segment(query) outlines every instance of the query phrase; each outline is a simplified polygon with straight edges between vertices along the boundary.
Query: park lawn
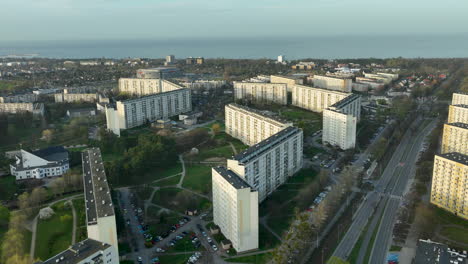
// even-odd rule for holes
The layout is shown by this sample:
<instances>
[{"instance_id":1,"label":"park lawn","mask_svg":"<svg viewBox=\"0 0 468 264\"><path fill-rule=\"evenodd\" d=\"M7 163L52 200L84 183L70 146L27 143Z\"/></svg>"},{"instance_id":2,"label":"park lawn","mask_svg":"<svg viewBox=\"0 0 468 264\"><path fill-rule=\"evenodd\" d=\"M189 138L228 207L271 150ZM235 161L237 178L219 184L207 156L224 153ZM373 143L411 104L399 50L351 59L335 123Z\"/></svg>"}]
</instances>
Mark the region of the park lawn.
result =
<instances>
[{"instance_id":1,"label":"park lawn","mask_svg":"<svg viewBox=\"0 0 468 264\"><path fill-rule=\"evenodd\" d=\"M187 188L200 193L207 194L211 191L212 186L211 179L211 167L202 165L186 165L186 174L183 183L183 187Z\"/></svg>"},{"instance_id":2,"label":"park lawn","mask_svg":"<svg viewBox=\"0 0 468 264\"><path fill-rule=\"evenodd\" d=\"M116 153L103 153L102 156L102 158L104 162L108 162L116 160L122 157L123 156L123 152L122 154Z\"/></svg>"},{"instance_id":3,"label":"park lawn","mask_svg":"<svg viewBox=\"0 0 468 264\"><path fill-rule=\"evenodd\" d=\"M203 161L210 158L231 158L234 154L232 147L228 144L225 144L225 145L213 147L214 146L206 146L200 149L198 154L187 157L189 160L194 161Z\"/></svg>"},{"instance_id":4,"label":"park lawn","mask_svg":"<svg viewBox=\"0 0 468 264\"><path fill-rule=\"evenodd\" d=\"M144 186L137 186L139 187L135 187L134 190L139 199L144 200L145 200L149 199L153 191L153 189L152 187Z\"/></svg>"},{"instance_id":5,"label":"park lawn","mask_svg":"<svg viewBox=\"0 0 468 264\"><path fill-rule=\"evenodd\" d=\"M35 249L36 256L42 260L45 260L53 256L69 247L72 239L73 219L71 209L63 207L64 202L60 202L52 207L56 213L48 220L38 220L37 230L36 251ZM70 216L65 219L62 218L66 215Z\"/></svg>"},{"instance_id":6,"label":"park lawn","mask_svg":"<svg viewBox=\"0 0 468 264\"><path fill-rule=\"evenodd\" d=\"M260 250L264 250L271 249L277 246L280 242L276 237L261 224L259 226L259 248Z\"/></svg>"},{"instance_id":7,"label":"park lawn","mask_svg":"<svg viewBox=\"0 0 468 264\"><path fill-rule=\"evenodd\" d=\"M179 193L185 194L187 196L191 197L192 201L196 204L196 207L199 211L209 209L212 203L207 199L198 196L186 190L175 188L170 187L168 188L164 188L159 190L154 194L152 202L162 207L170 209L178 212L184 214L187 209L184 205L179 203L177 197Z\"/></svg>"},{"instance_id":8,"label":"park lawn","mask_svg":"<svg viewBox=\"0 0 468 264\"><path fill-rule=\"evenodd\" d=\"M296 202L295 201L291 201L281 207L281 216L269 216L268 219L267 223L270 228L277 234L280 236L289 229L292 220L295 216L294 211L296 206Z\"/></svg>"},{"instance_id":9,"label":"park lawn","mask_svg":"<svg viewBox=\"0 0 468 264\"><path fill-rule=\"evenodd\" d=\"M166 255L158 256L161 264L185 264L192 254L179 254L175 255Z\"/></svg>"},{"instance_id":10,"label":"park lawn","mask_svg":"<svg viewBox=\"0 0 468 264\"><path fill-rule=\"evenodd\" d=\"M298 120L308 120L312 121L317 120L317 121L321 120L321 116L319 113L315 113L311 111L301 109L297 108L289 108L286 110L282 110L281 112L281 116L286 119L295 121Z\"/></svg>"},{"instance_id":11,"label":"park lawn","mask_svg":"<svg viewBox=\"0 0 468 264\"><path fill-rule=\"evenodd\" d=\"M441 235L451 240L457 241L457 242L461 243L468 244L468 229L461 228L453 226L449 226L447 227L443 227L440 231L440 235Z\"/></svg>"},{"instance_id":12,"label":"park lawn","mask_svg":"<svg viewBox=\"0 0 468 264\"><path fill-rule=\"evenodd\" d=\"M151 184L152 186L157 187L161 187L174 186L178 184L180 180L181 176L182 175L178 175L166 179L160 180Z\"/></svg>"},{"instance_id":13,"label":"park lawn","mask_svg":"<svg viewBox=\"0 0 468 264\"><path fill-rule=\"evenodd\" d=\"M17 193L18 189L18 187L16 183L16 177L11 175L9 176L0 177L0 186L2 186L2 190L0 193L0 200L4 201L5 200L10 200L15 198L15 193Z\"/></svg>"},{"instance_id":14,"label":"park lawn","mask_svg":"<svg viewBox=\"0 0 468 264\"><path fill-rule=\"evenodd\" d=\"M468 229L468 221L465 220L461 218L442 209L435 206L432 206L433 210L435 210L436 216L441 224L450 225L457 225L466 229Z\"/></svg>"},{"instance_id":15,"label":"park lawn","mask_svg":"<svg viewBox=\"0 0 468 264\"><path fill-rule=\"evenodd\" d=\"M177 223L181 220L181 216L176 213L171 211L162 213L160 208L155 206L149 206L146 214L148 218L149 232L154 235L161 235L166 232L168 232L171 226Z\"/></svg>"},{"instance_id":16,"label":"park lawn","mask_svg":"<svg viewBox=\"0 0 468 264\"><path fill-rule=\"evenodd\" d=\"M225 261L230 262L242 263L257 264L261 264L268 263L268 262L272 257L271 253L262 253L260 254L248 256L240 257L225 259Z\"/></svg>"},{"instance_id":17,"label":"park lawn","mask_svg":"<svg viewBox=\"0 0 468 264\"><path fill-rule=\"evenodd\" d=\"M152 181L158 180L161 179L178 174L182 173L182 165L178 162L173 165L167 168L162 169L162 168L154 170L153 170L146 175L145 176L146 178L151 180Z\"/></svg>"},{"instance_id":18,"label":"park lawn","mask_svg":"<svg viewBox=\"0 0 468 264\"><path fill-rule=\"evenodd\" d=\"M85 205L84 200L83 198L79 199L74 199L73 202L77 217L76 236L77 234L76 241L80 241L83 240L87 238L86 217Z\"/></svg>"}]
</instances>

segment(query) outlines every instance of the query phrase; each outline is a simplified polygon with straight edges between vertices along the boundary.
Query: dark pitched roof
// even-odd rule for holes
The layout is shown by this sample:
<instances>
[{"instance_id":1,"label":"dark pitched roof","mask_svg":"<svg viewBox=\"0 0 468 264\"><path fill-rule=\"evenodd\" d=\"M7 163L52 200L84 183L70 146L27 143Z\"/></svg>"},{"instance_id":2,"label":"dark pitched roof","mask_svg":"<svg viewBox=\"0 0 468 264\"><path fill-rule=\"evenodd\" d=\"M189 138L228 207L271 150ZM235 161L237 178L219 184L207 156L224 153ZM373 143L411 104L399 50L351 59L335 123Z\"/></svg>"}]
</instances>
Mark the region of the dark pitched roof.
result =
<instances>
[{"instance_id":1,"label":"dark pitched roof","mask_svg":"<svg viewBox=\"0 0 468 264\"><path fill-rule=\"evenodd\" d=\"M91 239L87 239L70 246L69 248L61 252L55 256L43 262L38 262L35 264L54 264L58 263L65 264L74 264L78 263L91 256L110 247L110 245L108 244Z\"/></svg>"}]
</instances>

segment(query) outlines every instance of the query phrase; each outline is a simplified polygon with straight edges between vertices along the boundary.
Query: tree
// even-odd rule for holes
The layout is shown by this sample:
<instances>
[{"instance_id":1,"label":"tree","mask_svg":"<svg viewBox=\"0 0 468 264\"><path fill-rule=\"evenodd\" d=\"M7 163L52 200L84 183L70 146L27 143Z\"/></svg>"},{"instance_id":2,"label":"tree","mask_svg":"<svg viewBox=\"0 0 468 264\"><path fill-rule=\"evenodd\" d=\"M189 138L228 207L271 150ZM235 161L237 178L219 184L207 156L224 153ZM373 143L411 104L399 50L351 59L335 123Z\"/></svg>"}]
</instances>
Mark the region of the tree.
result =
<instances>
[{"instance_id":1,"label":"tree","mask_svg":"<svg viewBox=\"0 0 468 264\"><path fill-rule=\"evenodd\" d=\"M66 185L64 179L62 178L56 178L50 183L50 187L53 194L56 196L60 195L64 193L66 189Z\"/></svg>"},{"instance_id":2,"label":"tree","mask_svg":"<svg viewBox=\"0 0 468 264\"><path fill-rule=\"evenodd\" d=\"M46 190L44 188L40 187L36 187L31 193L30 197L29 198L30 202L29 202L32 207L35 207L41 204L46 200L48 195Z\"/></svg>"},{"instance_id":3,"label":"tree","mask_svg":"<svg viewBox=\"0 0 468 264\"><path fill-rule=\"evenodd\" d=\"M219 133L221 129L220 125L218 123L214 123L216 124L213 124L211 128L212 130L213 136L217 135Z\"/></svg>"},{"instance_id":4,"label":"tree","mask_svg":"<svg viewBox=\"0 0 468 264\"><path fill-rule=\"evenodd\" d=\"M43 138L46 142L50 143L52 140L54 136L54 130L50 129L47 129L42 131L42 140Z\"/></svg>"},{"instance_id":5,"label":"tree","mask_svg":"<svg viewBox=\"0 0 468 264\"><path fill-rule=\"evenodd\" d=\"M0 206L0 227L7 227L8 223L9 223L10 215L10 211L5 206L1 205Z\"/></svg>"}]
</instances>

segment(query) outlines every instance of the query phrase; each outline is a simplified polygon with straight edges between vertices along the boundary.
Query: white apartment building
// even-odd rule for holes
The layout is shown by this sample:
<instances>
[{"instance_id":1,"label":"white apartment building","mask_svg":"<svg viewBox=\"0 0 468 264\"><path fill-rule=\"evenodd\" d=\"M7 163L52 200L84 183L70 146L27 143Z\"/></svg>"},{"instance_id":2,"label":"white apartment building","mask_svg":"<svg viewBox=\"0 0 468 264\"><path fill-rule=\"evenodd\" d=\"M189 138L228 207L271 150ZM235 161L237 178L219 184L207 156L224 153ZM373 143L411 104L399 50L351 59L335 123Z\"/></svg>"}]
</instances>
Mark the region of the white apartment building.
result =
<instances>
[{"instance_id":1,"label":"white apartment building","mask_svg":"<svg viewBox=\"0 0 468 264\"><path fill-rule=\"evenodd\" d=\"M115 106L105 106L107 129L111 131L116 135L120 135L120 130L128 129L142 125L148 122L153 122L159 119L166 119L173 116L192 111L191 96L190 90L185 88L164 92L116 102Z\"/></svg>"},{"instance_id":2,"label":"white apartment building","mask_svg":"<svg viewBox=\"0 0 468 264\"><path fill-rule=\"evenodd\" d=\"M290 126L254 145L230 159L227 160L227 167L241 177L251 186L258 191L258 198L260 202L262 201L290 177L302 168L303 160L303 132L299 128Z\"/></svg>"},{"instance_id":3,"label":"white apartment building","mask_svg":"<svg viewBox=\"0 0 468 264\"><path fill-rule=\"evenodd\" d=\"M287 90L288 92L292 92L292 88L297 84L304 84L304 80L301 78L294 77L290 76L283 76L275 75L271 75L270 78L270 82L273 83L282 83L287 85Z\"/></svg>"},{"instance_id":4,"label":"white apartment building","mask_svg":"<svg viewBox=\"0 0 468 264\"><path fill-rule=\"evenodd\" d=\"M450 105L449 107L448 122L446 123L463 123L467 124L468 122L468 105Z\"/></svg>"},{"instance_id":5,"label":"white apartment building","mask_svg":"<svg viewBox=\"0 0 468 264\"><path fill-rule=\"evenodd\" d=\"M234 172L223 167L217 167L212 169L213 210L213 220L215 224L219 226L221 231L232 243L233 248L238 252L242 252L259 248L259 242L258 192L254 189L245 181Z\"/></svg>"},{"instance_id":6,"label":"white apartment building","mask_svg":"<svg viewBox=\"0 0 468 264\"><path fill-rule=\"evenodd\" d=\"M33 103L37 101L38 101L39 97L37 94L32 93L28 93L26 94L20 94L4 96L0 96L0 103Z\"/></svg>"},{"instance_id":7,"label":"white apartment building","mask_svg":"<svg viewBox=\"0 0 468 264\"><path fill-rule=\"evenodd\" d=\"M181 83L185 88L196 89L202 89L200 88L209 89L214 89L224 87L222 86L226 85L226 81L222 80L195 80L197 81L189 82L185 82Z\"/></svg>"},{"instance_id":8,"label":"white apartment building","mask_svg":"<svg viewBox=\"0 0 468 264\"><path fill-rule=\"evenodd\" d=\"M236 100L246 100L265 103L269 102L283 105L287 105L287 84L283 83L275 83L253 82L234 82L234 94Z\"/></svg>"},{"instance_id":9,"label":"white apartment building","mask_svg":"<svg viewBox=\"0 0 468 264\"><path fill-rule=\"evenodd\" d=\"M393 81L393 77L386 75L385 75L378 73L374 74L370 73L364 73L364 77L367 78L377 79L385 84L389 84Z\"/></svg>"},{"instance_id":10,"label":"white apartment building","mask_svg":"<svg viewBox=\"0 0 468 264\"><path fill-rule=\"evenodd\" d=\"M118 244L116 223L114 209L107 180L100 150L99 148L90 148L82 151L82 159L83 179L86 211L87 233L89 238L109 244L111 247L112 255L118 257Z\"/></svg>"},{"instance_id":11,"label":"white apartment building","mask_svg":"<svg viewBox=\"0 0 468 264\"><path fill-rule=\"evenodd\" d=\"M338 147L344 150L354 148L356 141L356 134L357 118L350 114L343 113L339 111L328 109L323 110L323 126L322 141Z\"/></svg>"},{"instance_id":12,"label":"white apartment building","mask_svg":"<svg viewBox=\"0 0 468 264\"><path fill-rule=\"evenodd\" d=\"M30 112L35 115L44 115L44 104L42 103L0 103L0 113L10 113L14 114L24 112Z\"/></svg>"},{"instance_id":13,"label":"white apartment building","mask_svg":"<svg viewBox=\"0 0 468 264\"><path fill-rule=\"evenodd\" d=\"M97 93L58 93L53 95L56 103L75 102L94 102L98 101L98 97L99 98Z\"/></svg>"},{"instance_id":14,"label":"white apartment building","mask_svg":"<svg viewBox=\"0 0 468 264\"><path fill-rule=\"evenodd\" d=\"M367 92L369 89L370 85L365 83L356 82L352 84L352 89L353 91L362 92Z\"/></svg>"},{"instance_id":15,"label":"white apartment building","mask_svg":"<svg viewBox=\"0 0 468 264\"><path fill-rule=\"evenodd\" d=\"M116 255L111 245L98 241L89 238L70 246L69 248L50 258L48 260L36 262L36 264L55 264L59 263L68 264L119 264L119 258L118 254Z\"/></svg>"},{"instance_id":16,"label":"white apartment building","mask_svg":"<svg viewBox=\"0 0 468 264\"><path fill-rule=\"evenodd\" d=\"M447 153L435 156L431 193L431 203L448 211L458 216L468 220L468 194L466 186L468 186L468 156L453 152L451 153Z\"/></svg>"},{"instance_id":17,"label":"white apartment building","mask_svg":"<svg viewBox=\"0 0 468 264\"><path fill-rule=\"evenodd\" d=\"M399 78L399 74L395 73L389 73L379 72L375 74L379 75L377 76L382 76L386 78L390 78L393 80L391 81L395 81Z\"/></svg>"},{"instance_id":18,"label":"white apartment building","mask_svg":"<svg viewBox=\"0 0 468 264\"><path fill-rule=\"evenodd\" d=\"M452 105L468 105L468 94L462 93L453 93L452 101Z\"/></svg>"},{"instance_id":19,"label":"white apartment building","mask_svg":"<svg viewBox=\"0 0 468 264\"><path fill-rule=\"evenodd\" d=\"M352 91L352 79L350 78L343 78L331 76L318 75L314 75L313 80L312 78L314 87L322 88L327 89L344 92L348 93Z\"/></svg>"},{"instance_id":20,"label":"white apartment building","mask_svg":"<svg viewBox=\"0 0 468 264\"><path fill-rule=\"evenodd\" d=\"M166 80L149 78L119 78L119 92L127 93L133 95L140 95L138 96L148 95L166 92L180 89L184 88L184 87Z\"/></svg>"},{"instance_id":21,"label":"white apartment building","mask_svg":"<svg viewBox=\"0 0 468 264\"><path fill-rule=\"evenodd\" d=\"M294 85L292 92L292 105L315 112L321 112L328 107L342 100L351 94L337 91L333 91L324 89L300 85Z\"/></svg>"},{"instance_id":22,"label":"white apartment building","mask_svg":"<svg viewBox=\"0 0 468 264\"><path fill-rule=\"evenodd\" d=\"M460 123L452 123L448 124L444 124L441 152L443 154L447 153L456 152L464 155L468 155L468 124Z\"/></svg>"},{"instance_id":23,"label":"white apartment building","mask_svg":"<svg viewBox=\"0 0 468 264\"><path fill-rule=\"evenodd\" d=\"M171 78L182 77L182 73L181 72L178 68L172 67L158 67L156 68L142 69L138 69L137 72L137 78L140 79L158 79L163 78L161 79Z\"/></svg>"},{"instance_id":24,"label":"white apartment building","mask_svg":"<svg viewBox=\"0 0 468 264\"><path fill-rule=\"evenodd\" d=\"M292 125L292 123L286 122L273 116L269 116L257 110L244 106L233 103L225 106L225 117L226 133L240 140L245 144L251 146L277 133L287 127Z\"/></svg>"},{"instance_id":25,"label":"white apartment building","mask_svg":"<svg viewBox=\"0 0 468 264\"><path fill-rule=\"evenodd\" d=\"M39 179L61 176L69 170L69 156L67 150L60 146L55 147L51 147L31 152L26 151L21 149L19 153L15 155L16 160L15 163L10 165L10 169L11 175L15 176L16 180Z\"/></svg>"}]
</instances>

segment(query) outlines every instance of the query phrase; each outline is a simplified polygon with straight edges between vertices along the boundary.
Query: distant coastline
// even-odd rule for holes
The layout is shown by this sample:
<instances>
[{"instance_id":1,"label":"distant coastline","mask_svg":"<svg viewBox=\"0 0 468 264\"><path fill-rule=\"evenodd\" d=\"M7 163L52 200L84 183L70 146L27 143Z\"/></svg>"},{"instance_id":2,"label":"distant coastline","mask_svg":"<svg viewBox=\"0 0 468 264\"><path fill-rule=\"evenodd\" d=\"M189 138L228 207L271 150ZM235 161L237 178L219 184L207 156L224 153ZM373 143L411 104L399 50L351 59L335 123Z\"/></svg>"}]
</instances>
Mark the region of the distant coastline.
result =
<instances>
[{"instance_id":1,"label":"distant coastline","mask_svg":"<svg viewBox=\"0 0 468 264\"><path fill-rule=\"evenodd\" d=\"M344 58L390 58L394 57L417 58L468 58L468 34L459 34L457 35L402 35L350 36L295 37L273 38L236 38L214 39L177 39L155 40L109 40L49 41L8 42L0 42L0 54L2 58L14 56L19 57L35 57L73 59L100 58L126 58L130 57L153 58L162 58L169 54L174 54L178 58L202 56L206 58L239 58L243 59L264 58L274 59L280 54L285 55L287 60L307 58L327 59Z\"/></svg>"}]
</instances>

